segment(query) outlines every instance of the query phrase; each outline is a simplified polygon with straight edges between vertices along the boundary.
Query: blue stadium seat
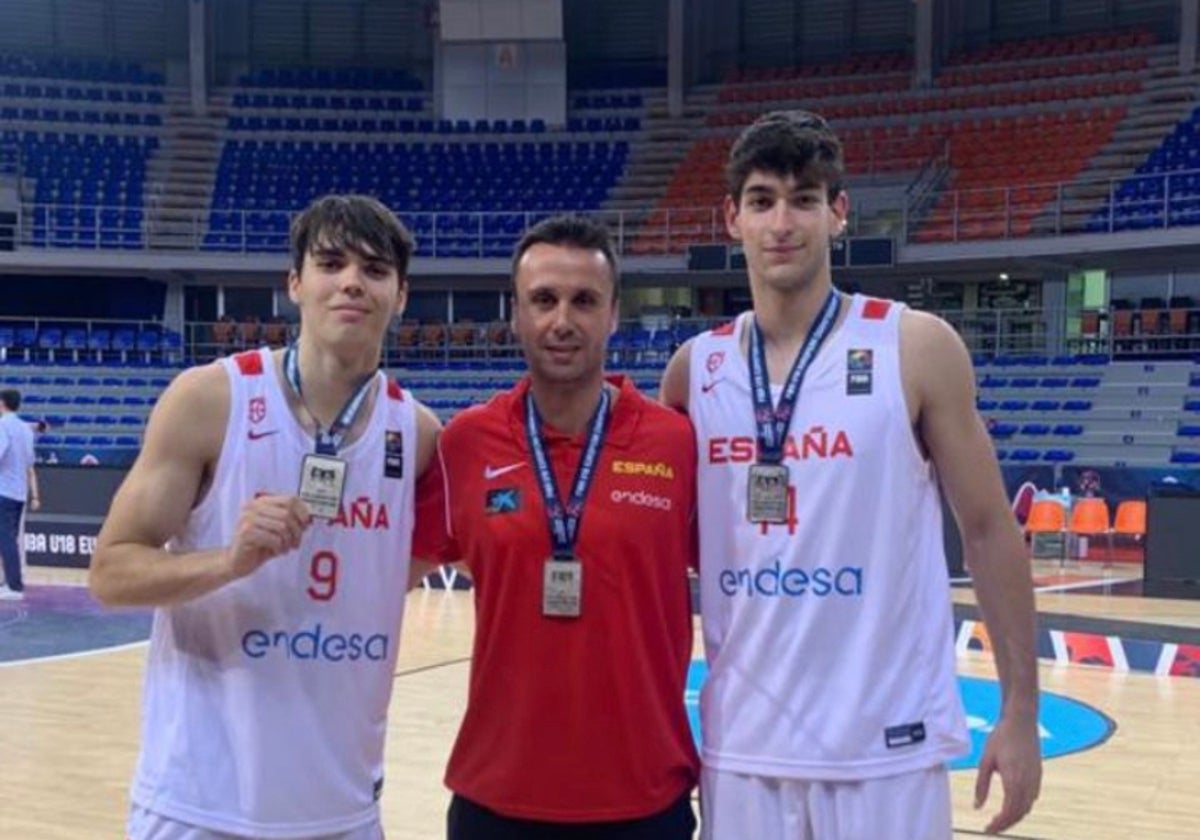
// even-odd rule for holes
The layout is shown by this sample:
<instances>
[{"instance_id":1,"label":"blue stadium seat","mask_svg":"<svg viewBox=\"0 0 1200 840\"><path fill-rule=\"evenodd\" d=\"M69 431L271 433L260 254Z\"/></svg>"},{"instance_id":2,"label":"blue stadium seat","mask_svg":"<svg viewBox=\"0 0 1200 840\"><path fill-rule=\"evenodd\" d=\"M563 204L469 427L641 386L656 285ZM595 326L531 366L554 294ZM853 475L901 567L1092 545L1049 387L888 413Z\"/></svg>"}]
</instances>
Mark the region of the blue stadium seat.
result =
<instances>
[{"instance_id":1,"label":"blue stadium seat","mask_svg":"<svg viewBox=\"0 0 1200 840\"><path fill-rule=\"evenodd\" d=\"M1046 451L1043 455L1043 460L1050 462L1058 462L1060 463L1073 461L1075 457L1075 453L1071 450L1059 449L1052 449Z\"/></svg>"},{"instance_id":2,"label":"blue stadium seat","mask_svg":"<svg viewBox=\"0 0 1200 840\"><path fill-rule=\"evenodd\" d=\"M1083 434L1084 428L1082 424L1056 424L1052 430L1054 435L1061 436L1079 436Z\"/></svg>"},{"instance_id":3,"label":"blue stadium seat","mask_svg":"<svg viewBox=\"0 0 1200 840\"><path fill-rule=\"evenodd\" d=\"M1017 424L999 422L992 424L989 428L989 432L992 438L999 439L1005 439L1010 437L1017 433L1020 427Z\"/></svg>"}]
</instances>

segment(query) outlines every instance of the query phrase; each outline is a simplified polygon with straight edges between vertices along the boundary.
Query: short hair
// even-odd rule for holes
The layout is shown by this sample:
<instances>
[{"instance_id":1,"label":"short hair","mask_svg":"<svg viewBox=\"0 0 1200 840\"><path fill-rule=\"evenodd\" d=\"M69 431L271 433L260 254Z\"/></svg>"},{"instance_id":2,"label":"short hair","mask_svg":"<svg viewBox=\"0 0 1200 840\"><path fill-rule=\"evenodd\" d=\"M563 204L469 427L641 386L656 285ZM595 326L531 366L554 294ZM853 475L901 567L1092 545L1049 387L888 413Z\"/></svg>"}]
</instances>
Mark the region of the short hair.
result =
<instances>
[{"instance_id":1,"label":"short hair","mask_svg":"<svg viewBox=\"0 0 1200 840\"><path fill-rule=\"evenodd\" d=\"M515 293L515 281L519 263L526 252L535 245L542 244L570 247L600 252L609 265L615 300L620 296L620 275L618 263L607 226L593 218L572 214L561 214L546 218L528 229L517 244L512 261L511 280L511 290Z\"/></svg>"},{"instance_id":2,"label":"short hair","mask_svg":"<svg viewBox=\"0 0 1200 840\"><path fill-rule=\"evenodd\" d=\"M0 391L0 399L8 411L17 411L21 403L21 392L15 389L4 389Z\"/></svg>"},{"instance_id":3,"label":"short hair","mask_svg":"<svg viewBox=\"0 0 1200 840\"><path fill-rule=\"evenodd\" d=\"M395 267L402 280L406 278L410 259L414 250L414 238L402 222L381 202L371 196L348 194L344 195L328 195L315 200L293 220L290 232L291 250L294 270L301 271L305 255L315 248L325 246L352 251L362 256L378 257Z\"/></svg>"},{"instance_id":4,"label":"short hair","mask_svg":"<svg viewBox=\"0 0 1200 840\"><path fill-rule=\"evenodd\" d=\"M844 162L841 142L822 116L803 110L769 112L760 117L743 131L732 146L726 168L727 192L735 202L740 200L742 191L751 173L761 171L785 178L792 175L806 186L826 185L829 202L834 201L843 188Z\"/></svg>"}]
</instances>

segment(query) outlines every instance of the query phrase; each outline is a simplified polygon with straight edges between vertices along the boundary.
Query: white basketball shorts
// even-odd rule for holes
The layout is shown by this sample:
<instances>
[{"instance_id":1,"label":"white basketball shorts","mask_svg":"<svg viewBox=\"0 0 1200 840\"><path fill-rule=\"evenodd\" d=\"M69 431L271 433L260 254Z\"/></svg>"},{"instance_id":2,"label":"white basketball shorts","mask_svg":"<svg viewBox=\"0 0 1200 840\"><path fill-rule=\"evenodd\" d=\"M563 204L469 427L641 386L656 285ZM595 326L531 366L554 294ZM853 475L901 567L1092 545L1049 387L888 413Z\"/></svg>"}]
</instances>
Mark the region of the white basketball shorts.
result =
<instances>
[{"instance_id":1,"label":"white basketball shorts","mask_svg":"<svg viewBox=\"0 0 1200 840\"><path fill-rule=\"evenodd\" d=\"M943 765L929 769L893 776L853 782L812 781L747 775L704 768L701 780L701 840L897 840L953 840L949 774Z\"/></svg>"}]
</instances>

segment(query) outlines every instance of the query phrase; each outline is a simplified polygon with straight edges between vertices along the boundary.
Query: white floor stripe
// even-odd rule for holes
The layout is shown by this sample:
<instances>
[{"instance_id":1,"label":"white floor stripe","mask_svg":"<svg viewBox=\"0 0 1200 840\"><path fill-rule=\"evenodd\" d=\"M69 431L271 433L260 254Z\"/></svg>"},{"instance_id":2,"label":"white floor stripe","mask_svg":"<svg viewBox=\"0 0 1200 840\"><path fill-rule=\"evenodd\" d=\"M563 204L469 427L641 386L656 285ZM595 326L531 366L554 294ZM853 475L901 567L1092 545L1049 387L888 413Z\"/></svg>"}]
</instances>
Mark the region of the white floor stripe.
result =
<instances>
[{"instance_id":1,"label":"white floor stripe","mask_svg":"<svg viewBox=\"0 0 1200 840\"><path fill-rule=\"evenodd\" d=\"M1035 587L1035 592L1044 593L1093 588L1097 588L1141 580L1141 577L1126 577L1124 578L1107 578L1102 580L1084 581Z\"/></svg>"},{"instance_id":2,"label":"white floor stripe","mask_svg":"<svg viewBox=\"0 0 1200 840\"><path fill-rule=\"evenodd\" d=\"M964 620L960 626L955 646L957 655L965 654L969 650L969 646L974 628L976 622L969 620Z\"/></svg>"},{"instance_id":3,"label":"white floor stripe","mask_svg":"<svg viewBox=\"0 0 1200 840\"><path fill-rule=\"evenodd\" d=\"M1169 676L1170 672L1178 651L1178 645L1174 643L1165 643L1161 652L1154 673L1159 676Z\"/></svg>"},{"instance_id":4,"label":"white floor stripe","mask_svg":"<svg viewBox=\"0 0 1200 840\"><path fill-rule=\"evenodd\" d=\"M1130 670L1127 658L1120 638L1116 636L1107 636L1106 638L1109 650L1113 660L1113 669L1119 672L1127 672Z\"/></svg>"},{"instance_id":5,"label":"white floor stripe","mask_svg":"<svg viewBox=\"0 0 1200 840\"><path fill-rule=\"evenodd\" d=\"M1058 663L1069 664L1070 661L1068 648L1063 631L1057 630L1051 630L1049 631L1054 652L1054 660Z\"/></svg>"},{"instance_id":6,"label":"white floor stripe","mask_svg":"<svg viewBox=\"0 0 1200 840\"><path fill-rule=\"evenodd\" d=\"M149 640L110 646L63 654L58 654L5 661L0 662L0 668L28 664L74 659L100 654L117 652L147 645Z\"/></svg>"}]
</instances>

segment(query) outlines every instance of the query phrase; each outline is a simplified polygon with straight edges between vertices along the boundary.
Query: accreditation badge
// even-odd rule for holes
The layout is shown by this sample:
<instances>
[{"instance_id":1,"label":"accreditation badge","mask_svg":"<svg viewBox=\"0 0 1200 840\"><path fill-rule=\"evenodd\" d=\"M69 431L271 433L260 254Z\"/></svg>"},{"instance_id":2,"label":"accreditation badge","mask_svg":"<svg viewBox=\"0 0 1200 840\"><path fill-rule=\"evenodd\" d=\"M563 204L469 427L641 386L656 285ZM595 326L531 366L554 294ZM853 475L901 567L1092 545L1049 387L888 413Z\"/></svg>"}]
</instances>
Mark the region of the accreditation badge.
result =
<instances>
[{"instance_id":1,"label":"accreditation badge","mask_svg":"<svg viewBox=\"0 0 1200 840\"><path fill-rule=\"evenodd\" d=\"M545 562L542 611L546 617L579 617L581 612L582 565L576 558L562 559L553 557Z\"/></svg>"},{"instance_id":2,"label":"accreditation badge","mask_svg":"<svg viewBox=\"0 0 1200 840\"><path fill-rule=\"evenodd\" d=\"M786 523L788 519L788 496L789 472L787 467L781 464L756 464L751 465L749 469L747 492L747 517L750 522L779 524Z\"/></svg>"},{"instance_id":3,"label":"accreditation badge","mask_svg":"<svg viewBox=\"0 0 1200 840\"><path fill-rule=\"evenodd\" d=\"M337 516L342 502L346 479L347 465L345 461L333 456L317 454L309 454L304 457L302 464L299 491L299 496L305 503L314 517L332 519Z\"/></svg>"}]
</instances>

